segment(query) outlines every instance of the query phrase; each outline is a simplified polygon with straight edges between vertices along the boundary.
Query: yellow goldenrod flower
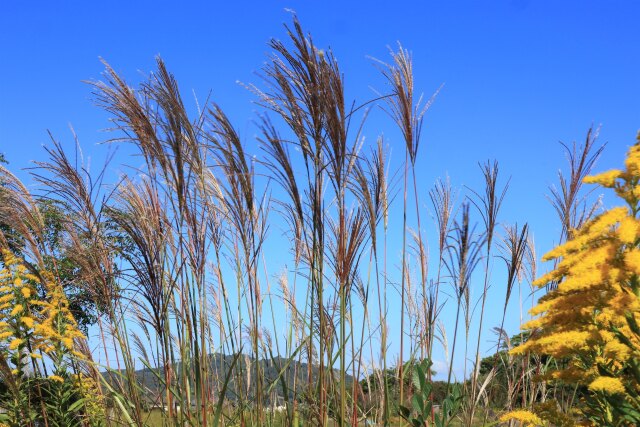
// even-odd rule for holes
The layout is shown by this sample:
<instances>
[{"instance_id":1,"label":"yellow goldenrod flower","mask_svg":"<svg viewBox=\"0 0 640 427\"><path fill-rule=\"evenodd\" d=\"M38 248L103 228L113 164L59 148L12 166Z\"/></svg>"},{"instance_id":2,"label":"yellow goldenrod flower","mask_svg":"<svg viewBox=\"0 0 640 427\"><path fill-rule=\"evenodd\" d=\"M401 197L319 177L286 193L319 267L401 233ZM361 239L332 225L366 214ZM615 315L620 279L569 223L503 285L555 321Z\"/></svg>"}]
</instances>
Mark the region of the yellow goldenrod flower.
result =
<instances>
[{"instance_id":1,"label":"yellow goldenrod flower","mask_svg":"<svg viewBox=\"0 0 640 427\"><path fill-rule=\"evenodd\" d=\"M535 414L529 411L525 410L515 410L505 414L500 417L500 422L508 422L512 420L518 421L522 423L523 425L532 427L537 426L542 426L543 424L542 420Z\"/></svg>"},{"instance_id":2,"label":"yellow goldenrod flower","mask_svg":"<svg viewBox=\"0 0 640 427\"><path fill-rule=\"evenodd\" d=\"M11 350L14 350L18 348L18 347L25 341L19 338L16 338L12 340L9 346L10 351Z\"/></svg>"},{"instance_id":3,"label":"yellow goldenrod flower","mask_svg":"<svg viewBox=\"0 0 640 427\"><path fill-rule=\"evenodd\" d=\"M593 381L589 385L589 389L593 391L601 391L608 394L620 394L625 393L625 388L621 381L617 378L600 376Z\"/></svg>"},{"instance_id":4,"label":"yellow goldenrod flower","mask_svg":"<svg viewBox=\"0 0 640 427\"><path fill-rule=\"evenodd\" d=\"M75 350L71 350L71 355L79 359L86 359L86 355L80 352Z\"/></svg>"},{"instance_id":5,"label":"yellow goldenrod flower","mask_svg":"<svg viewBox=\"0 0 640 427\"><path fill-rule=\"evenodd\" d=\"M26 316L22 316L20 320L28 328L32 328L34 324L34 319L30 317Z\"/></svg>"},{"instance_id":6,"label":"yellow goldenrod flower","mask_svg":"<svg viewBox=\"0 0 640 427\"><path fill-rule=\"evenodd\" d=\"M612 188L615 184L617 179L622 175L622 171L618 170L609 170L611 171L604 172L597 175L592 176L588 176L584 178L583 182L588 184L592 183L599 184L605 187Z\"/></svg>"},{"instance_id":7,"label":"yellow goldenrod flower","mask_svg":"<svg viewBox=\"0 0 640 427\"><path fill-rule=\"evenodd\" d=\"M16 304L10 314L10 316L14 316L18 314L23 311L23 307L21 304Z\"/></svg>"},{"instance_id":8,"label":"yellow goldenrod flower","mask_svg":"<svg viewBox=\"0 0 640 427\"><path fill-rule=\"evenodd\" d=\"M625 161L625 165L628 173L632 174L636 174L640 172L640 148L634 145L630 150L628 157Z\"/></svg>"},{"instance_id":9,"label":"yellow goldenrod flower","mask_svg":"<svg viewBox=\"0 0 640 427\"><path fill-rule=\"evenodd\" d=\"M61 340L64 346L70 349L73 347L73 341L71 338L67 337L63 337Z\"/></svg>"},{"instance_id":10,"label":"yellow goldenrod flower","mask_svg":"<svg viewBox=\"0 0 640 427\"><path fill-rule=\"evenodd\" d=\"M640 225L636 219L632 217L628 216L623 218L617 231L618 236L622 243L629 244L634 243L638 237L638 233Z\"/></svg>"},{"instance_id":11,"label":"yellow goldenrod flower","mask_svg":"<svg viewBox=\"0 0 640 427\"><path fill-rule=\"evenodd\" d=\"M633 250L626 252L624 256L625 265L631 272L635 274L640 275L640 250L634 248Z\"/></svg>"},{"instance_id":12,"label":"yellow goldenrod flower","mask_svg":"<svg viewBox=\"0 0 640 427\"><path fill-rule=\"evenodd\" d=\"M46 355L54 363L54 372L60 372L65 367L59 365L63 357L84 357L73 349L75 339L84 338L69 308L69 304L62 286L50 272L39 271L37 276L29 274L27 269L19 259L6 251L2 251L2 259L4 266L0 271L0 339L4 344L0 349L6 353L18 351L28 342L31 351L25 355L33 360L42 359ZM19 373L27 362L23 358L7 357L16 355L8 353L4 356ZM40 298L34 287L36 283L43 288L43 297ZM49 379L60 382L65 381L60 375L52 375Z\"/></svg>"}]
</instances>

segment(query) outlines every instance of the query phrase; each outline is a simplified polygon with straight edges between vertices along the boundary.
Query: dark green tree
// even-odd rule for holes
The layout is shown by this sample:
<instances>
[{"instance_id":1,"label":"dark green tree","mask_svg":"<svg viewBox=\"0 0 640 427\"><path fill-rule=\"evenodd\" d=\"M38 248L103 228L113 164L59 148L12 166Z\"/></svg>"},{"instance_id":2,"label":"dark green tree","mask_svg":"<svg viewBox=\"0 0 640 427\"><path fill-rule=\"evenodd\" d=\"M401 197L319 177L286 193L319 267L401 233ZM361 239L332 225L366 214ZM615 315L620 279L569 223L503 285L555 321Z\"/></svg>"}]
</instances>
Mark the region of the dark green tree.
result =
<instances>
[{"instance_id":1,"label":"dark green tree","mask_svg":"<svg viewBox=\"0 0 640 427\"><path fill-rule=\"evenodd\" d=\"M98 312L97 307L86 291L86 287L81 281L79 273L79 266L65 253L64 228L66 217L64 205L43 197L37 200L37 205L45 225L42 245L47 248L47 253L44 257L44 266L47 271L55 272L56 277L60 280L67 296L70 305L70 309L81 329L86 333L88 326L96 322ZM20 257L24 252L24 239L11 225L0 220L0 233L6 241L7 249ZM0 165L6 167L9 163L4 155L0 152ZM5 185L0 179L0 194ZM45 298L44 289L40 289L41 297Z\"/></svg>"}]
</instances>

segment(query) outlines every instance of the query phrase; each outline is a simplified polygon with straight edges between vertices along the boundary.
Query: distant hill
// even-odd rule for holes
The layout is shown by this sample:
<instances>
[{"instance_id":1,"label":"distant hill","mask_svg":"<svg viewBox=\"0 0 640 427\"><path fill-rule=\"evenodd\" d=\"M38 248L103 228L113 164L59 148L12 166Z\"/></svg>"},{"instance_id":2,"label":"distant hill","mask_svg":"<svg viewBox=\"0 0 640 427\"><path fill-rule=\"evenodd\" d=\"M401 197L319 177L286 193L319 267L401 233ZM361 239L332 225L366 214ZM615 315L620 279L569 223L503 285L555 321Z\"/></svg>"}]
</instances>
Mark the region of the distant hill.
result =
<instances>
[{"instance_id":1,"label":"distant hill","mask_svg":"<svg viewBox=\"0 0 640 427\"><path fill-rule=\"evenodd\" d=\"M293 399L293 389L295 380L299 394L305 389L308 382L308 364L294 361L287 366L288 359L277 357L273 359L263 359L258 362L263 373L263 391L271 390L265 397L265 404L273 404L275 399L279 402L285 401L285 390L289 397ZM247 367L252 365L250 356L241 353L235 365L233 373L224 396L227 401L235 401L239 395L245 395L247 387L249 388L249 400L255 395L256 385L255 381L256 377L255 366L247 376ZM236 356L214 353L209 356L209 369L211 381L211 388L217 392L221 391L222 387ZM153 369L145 368L136 371L137 382L148 392L148 401L155 401L158 394L163 392L164 368ZM183 362L177 362L173 369L176 377L180 376L183 369ZM317 381L319 374L318 365L313 365L311 369L313 382ZM116 378L123 371L103 374L110 379L110 383L114 383ZM348 385L352 383L353 377L347 374L346 379ZM174 379L176 388L181 383ZM280 380L279 376L281 371L285 372ZM334 370L335 375L338 376L338 371Z\"/></svg>"}]
</instances>

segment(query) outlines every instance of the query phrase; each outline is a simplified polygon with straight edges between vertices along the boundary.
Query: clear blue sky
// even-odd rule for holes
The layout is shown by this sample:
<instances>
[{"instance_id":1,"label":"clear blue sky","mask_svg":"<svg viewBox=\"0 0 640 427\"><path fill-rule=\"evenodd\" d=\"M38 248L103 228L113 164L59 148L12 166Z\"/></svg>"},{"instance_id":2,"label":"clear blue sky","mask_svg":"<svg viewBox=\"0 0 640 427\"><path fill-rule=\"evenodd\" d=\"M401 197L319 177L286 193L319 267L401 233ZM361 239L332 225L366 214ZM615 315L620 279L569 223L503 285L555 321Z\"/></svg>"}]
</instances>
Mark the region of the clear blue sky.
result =
<instances>
[{"instance_id":1,"label":"clear blue sky","mask_svg":"<svg viewBox=\"0 0 640 427\"><path fill-rule=\"evenodd\" d=\"M530 221L540 253L550 248L560 229L545 196L559 168L565 165L558 141L582 140L590 124L602 124L601 141L609 144L596 169L607 169L620 165L640 126L640 25L640 2L629 0L578 1L506 0L482 1L276 1L190 2L136 1L120 2L32 2L4 1L0 7L0 151L6 155L14 170L29 166L31 160L45 158L40 145L48 142L47 129L71 148L70 124L76 129L86 154L99 159L106 149L95 144L106 139L107 116L91 104L90 88L81 80L100 79L102 56L133 83L153 69L155 55L160 54L178 79L188 103L193 92L202 100L209 93L231 116L251 151L256 152L252 122L256 107L250 103L254 97L236 82L260 83L256 75L268 52L267 40L285 36L282 24L291 21L285 7L294 10L319 47L332 47L345 74L349 96L362 103L373 96L372 87L384 91L384 84L368 56L388 60L387 47L399 41L413 52L417 87L429 95L444 82L444 88L427 116L419 161L419 179L425 191L438 176L450 175L455 185L480 186L477 162L495 158L512 181L503 216L505 222ZM401 151L400 139L383 114L377 113L369 124L367 137L371 140L384 131L398 161ZM511 332L517 331L517 322L508 325ZM420 196L426 205L426 192Z\"/></svg>"}]
</instances>

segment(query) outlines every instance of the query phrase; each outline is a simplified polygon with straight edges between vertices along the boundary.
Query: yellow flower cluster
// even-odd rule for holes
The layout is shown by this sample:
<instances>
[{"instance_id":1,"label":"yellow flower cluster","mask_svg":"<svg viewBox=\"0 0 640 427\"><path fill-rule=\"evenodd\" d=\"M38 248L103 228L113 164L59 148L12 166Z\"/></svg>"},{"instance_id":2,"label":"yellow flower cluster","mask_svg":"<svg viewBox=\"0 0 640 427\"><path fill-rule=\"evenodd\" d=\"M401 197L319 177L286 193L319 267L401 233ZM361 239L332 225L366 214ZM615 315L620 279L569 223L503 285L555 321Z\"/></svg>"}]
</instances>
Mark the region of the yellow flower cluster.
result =
<instances>
[{"instance_id":1,"label":"yellow flower cluster","mask_svg":"<svg viewBox=\"0 0 640 427\"><path fill-rule=\"evenodd\" d=\"M620 178L623 172L619 170L609 170L611 171L604 172L597 175L585 177L584 182L589 183L599 184L605 187L611 188L615 186L616 180Z\"/></svg>"},{"instance_id":2,"label":"yellow flower cluster","mask_svg":"<svg viewBox=\"0 0 640 427\"><path fill-rule=\"evenodd\" d=\"M632 176L636 176L640 175L640 145L636 143L630 150L626 160L625 161L625 165L627 169L627 173ZM640 133L639 138L640 140Z\"/></svg>"},{"instance_id":3,"label":"yellow flower cluster","mask_svg":"<svg viewBox=\"0 0 640 427\"><path fill-rule=\"evenodd\" d=\"M51 345L44 351L51 351L55 349L59 351L69 352L78 357L82 357L82 355L74 350L74 340L83 338L83 335L78 328L76 321L69 309L67 299L61 286L47 282L47 300L36 302L40 306L39 313L42 321L34 327L34 332L40 336L45 338Z\"/></svg>"},{"instance_id":4,"label":"yellow flower cluster","mask_svg":"<svg viewBox=\"0 0 640 427\"><path fill-rule=\"evenodd\" d=\"M103 419L105 415L106 402L105 401L104 396L100 391L98 380L88 375L81 373L72 376L75 388L82 394L84 401L84 405L83 407L89 419Z\"/></svg>"},{"instance_id":5,"label":"yellow flower cluster","mask_svg":"<svg viewBox=\"0 0 640 427\"><path fill-rule=\"evenodd\" d=\"M5 348L13 352L22 352L28 344L33 344L30 348L32 357L37 357L38 343L34 336L33 329L35 320L31 311L32 305L37 300L30 298L36 293L32 283L37 283L37 277L29 273L24 265L20 263L19 259L7 251L2 251L2 259L5 267L0 270L0 342L6 343ZM14 372L19 375L21 370L17 367Z\"/></svg>"},{"instance_id":6,"label":"yellow flower cluster","mask_svg":"<svg viewBox=\"0 0 640 427\"><path fill-rule=\"evenodd\" d=\"M0 350L8 351L9 360L12 355L28 353L32 359L41 359L43 353L52 355L57 352L57 358L70 353L79 356L74 350L74 339L83 337L68 307L68 303L62 287L58 284L46 273L36 276L30 273L21 261L9 251L4 250L1 254L4 266L0 271L0 345ZM23 364L22 357L13 357L16 375L21 375ZM41 285L47 295L44 300L39 299L36 284Z\"/></svg>"},{"instance_id":7,"label":"yellow flower cluster","mask_svg":"<svg viewBox=\"0 0 640 427\"><path fill-rule=\"evenodd\" d=\"M51 375L47 378L50 380L56 382L63 383L65 379L57 375Z\"/></svg>"},{"instance_id":8,"label":"yellow flower cluster","mask_svg":"<svg viewBox=\"0 0 640 427\"><path fill-rule=\"evenodd\" d=\"M593 381L589 385L589 389L593 391L600 391L609 394L621 394L625 393L625 388L620 379L617 378L600 376Z\"/></svg>"},{"instance_id":9,"label":"yellow flower cluster","mask_svg":"<svg viewBox=\"0 0 640 427\"><path fill-rule=\"evenodd\" d=\"M500 417L500 422L519 421L523 425L528 427L543 426L543 421L535 414L529 411L525 410L515 410L505 414Z\"/></svg>"},{"instance_id":10,"label":"yellow flower cluster","mask_svg":"<svg viewBox=\"0 0 640 427\"><path fill-rule=\"evenodd\" d=\"M613 189L628 205L609 210L591 220L575 232L572 239L550 251L543 259L557 261L555 268L535 281L535 286L542 287L550 283L558 284L556 289L547 293L531 311L532 316L539 316L524 324L523 328L532 331L531 339L512 350L512 354L538 353L568 360L563 369L552 373L551 378L587 384L592 391L601 391L612 394L625 392L625 384L634 383L634 378L625 378L624 369L628 362L640 359L640 336L635 325L640 324L640 221L637 217L640 211L640 135L637 144L630 149L623 171L617 170L586 178L584 182L597 183ZM611 376L601 376L599 369L606 371Z\"/></svg>"}]
</instances>

